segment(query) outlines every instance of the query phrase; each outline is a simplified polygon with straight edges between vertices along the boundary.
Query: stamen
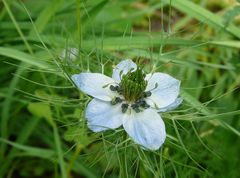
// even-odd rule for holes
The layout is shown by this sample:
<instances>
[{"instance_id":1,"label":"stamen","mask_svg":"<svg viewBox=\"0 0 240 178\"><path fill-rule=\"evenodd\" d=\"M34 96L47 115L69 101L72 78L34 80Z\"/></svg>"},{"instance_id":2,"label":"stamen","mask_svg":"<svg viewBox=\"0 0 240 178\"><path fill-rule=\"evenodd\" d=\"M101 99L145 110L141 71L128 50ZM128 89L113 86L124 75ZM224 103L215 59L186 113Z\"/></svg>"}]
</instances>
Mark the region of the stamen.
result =
<instances>
[{"instance_id":1,"label":"stamen","mask_svg":"<svg viewBox=\"0 0 240 178\"><path fill-rule=\"evenodd\" d=\"M115 93L115 91L119 93L121 95L122 94L122 90L118 85L114 86L115 85L110 85L110 87L109 87L111 91L114 91Z\"/></svg>"},{"instance_id":2,"label":"stamen","mask_svg":"<svg viewBox=\"0 0 240 178\"><path fill-rule=\"evenodd\" d=\"M118 86L117 93L118 91L118 94L122 95L123 93L123 92L122 88Z\"/></svg>"},{"instance_id":3,"label":"stamen","mask_svg":"<svg viewBox=\"0 0 240 178\"><path fill-rule=\"evenodd\" d=\"M111 84L107 84L103 86L101 87L104 88L105 88L109 86Z\"/></svg>"},{"instance_id":4,"label":"stamen","mask_svg":"<svg viewBox=\"0 0 240 178\"><path fill-rule=\"evenodd\" d=\"M123 100L119 97L117 97L115 98L111 101L112 106L113 105L115 105L122 102Z\"/></svg>"},{"instance_id":5,"label":"stamen","mask_svg":"<svg viewBox=\"0 0 240 178\"><path fill-rule=\"evenodd\" d=\"M133 104L132 103L131 108L137 113L138 113L144 110L145 109L147 109L151 106L147 104L145 100L141 99L140 99L138 100Z\"/></svg>"},{"instance_id":6,"label":"stamen","mask_svg":"<svg viewBox=\"0 0 240 178\"><path fill-rule=\"evenodd\" d=\"M152 95L151 91L147 91L143 93L143 97L146 98L151 96Z\"/></svg>"},{"instance_id":7,"label":"stamen","mask_svg":"<svg viewBox=\"0 0 240 178\"><path fill-rule=\"evenodd\" d=\"M141 111L139 107L138 107L133 109L136 113L142 112Z\"/></svg>"},{"instance_id":8,"label":"stamen","mask_svg":"<svg viewBox=\"0 0 240 178\"><path fill-rule=\"evenodd\" d=\"M130 106L134 109L139 107L140 106L136 103L135 103Z\"/></svg>"},{"instance_id":9,"label":"stamen","mask_svg":"<svg viewBox=\"0 0 240 178\"><path fill-rule=\"evenodd\" d=\"M115 87L115 88L118 93L120 89L120 88L117 84Z\"/></svg>"},{"instance_id":10,"label":"stamen","mask_svg":"<svg viewBox=\"0 0 240 178\"><path fill-rule=\"evenodd\" d=\"M154 88L153 88L148 91L151 91L157 88L158 87L158 83L155 83L155 84Z\"/></svg>"},{"instance_id":11,"label":"stamen","mask_svg":"<svg viewBox=\"0 0 240 178\"><path fill-rule=\"evenodd\" d=\"M125 103L121 105L122 111L124 114L127 110L129 105L126 103Z\"/></svg>"},{"instance_id":12,"label":"stamen","mask_svg":"<svg viewBox=\"0 0 240 178\"><path fill-rule=\"evenodd\" d=\"M112 91L116 91L116 86L110 85L110 90Z\"/></svg>"},{"instance_id":13,"label":"stamen","mask_svg":"<svg viewBox=\"0 0 240 178\"><path fill-rule=\"evenodd\" d=\"M150 105L148 105L145 101L144 104L141 106L145 109L146 109L150 107Z\"/></svg>"}]
</instances>

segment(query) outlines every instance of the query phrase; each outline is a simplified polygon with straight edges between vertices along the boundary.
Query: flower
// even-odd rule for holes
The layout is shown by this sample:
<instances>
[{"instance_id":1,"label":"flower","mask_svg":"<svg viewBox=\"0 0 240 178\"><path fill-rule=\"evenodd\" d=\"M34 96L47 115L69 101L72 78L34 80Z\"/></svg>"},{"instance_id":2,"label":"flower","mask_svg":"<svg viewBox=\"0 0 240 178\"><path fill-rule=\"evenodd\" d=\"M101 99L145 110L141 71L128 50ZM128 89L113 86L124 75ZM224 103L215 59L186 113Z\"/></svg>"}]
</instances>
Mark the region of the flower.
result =
<instances>
[{"instance_id":1,"label":"flower","mask_svg":"<svg viewBox=\"0 0 240 178\"><path fill-rule=\"evenodd\" d=\"M93 97L94 97L89 103L86 109L86 116L89 128L94 132L100 132L109 129L115 129L122 126L134 142L147 149L154 150L159 149L166 139L165 125L158 112L163 112L174 109L181 104L182 99L178 98L180 86L180 81L167 74L158 72L149 74L146 75L141 68L136 65L132 60L128 59L119 63L113 70L112 78L99 73L85 73L75 74L71 77L73 81L81 91Z\"/></svg>"},{"instance_id":2,"label":"flower","mask_svg":"<svg viewBox=\"0 0 240 178\"><path fill-rule=\"evenodd\" d=\"M75 61L77 58L79 51L77 48L69 48L71 47L64 49L61 51L60 56L59 56L61 60L67 59L73 61Z\"/></svg>"}]
</instances>

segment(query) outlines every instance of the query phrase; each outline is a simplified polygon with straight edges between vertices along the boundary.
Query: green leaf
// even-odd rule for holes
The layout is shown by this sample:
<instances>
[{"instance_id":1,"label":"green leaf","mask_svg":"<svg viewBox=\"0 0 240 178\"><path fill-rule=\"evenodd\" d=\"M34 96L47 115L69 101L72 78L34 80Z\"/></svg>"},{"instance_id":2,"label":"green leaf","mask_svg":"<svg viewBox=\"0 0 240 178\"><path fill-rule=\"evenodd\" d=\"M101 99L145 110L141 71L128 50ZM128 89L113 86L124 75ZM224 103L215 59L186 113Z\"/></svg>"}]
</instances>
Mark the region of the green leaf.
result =
<instances>
[{"instance_id":1,"label":"green leaf","mask_svg":"<svg viewBox=\"0 0 240 178\"><path fill-rule=\"evenodd\" d=\"M226 12L225 13L223 16L223 23L227 26L233 21L236 16L240 15L240 5L236 6L234 6L234 7L230 9Z\"/></svg>"},{"instance_id":2,"label":"green leaf","mask_svg":"<svg viewBox=\"0 0 240 178\"><path fill-rule=\"evenodd\" d=\"M1 55L11 58L16 59L23 62L31 65L34 66L41 68L45 68L44 69L51 67L48 64L40 60L34 56L30 55L26 53L15 49L3 47L0 47L0 55Z\"/></svg>"},{"instance_id":3,"label":"green leaf","mask_svg":"<svg viewBox=\"0 0 240 178\"><path fill-rule=\"evenodd\" d=\"M205 115L209 115L210 113L210 111L200 102L194 97L185 91L181 91L181 96L183 97L184 101L188 102L192 107L196 109L201 113Z\"/></svg>"},{"instance_id":4,"label":"green leaf","mask_svg":"<svg viewBox=\"0 0 240 178\"><path fill-rule=\"evenodd\" d=\"M86 129L82 128L79 126L72 126L74 127L69 127L68 129L64 134L64 138L65 140L70 142L73 141L77 143L83 147L85 147L91 142L90 138L85 134L87 133Z\"/></svg>"},{"instance_id":5,"label":"green leaf","mask_svg":"<svg viewBox=\"0 0 240 178\"><path fill-rule=\"evenodd\" d=\"M32 156L34 156L47 159L53 159L51 158L57 154L53 151L48 149L38 148L33 147L20 144L4 139L0 138L0 141L8 144L20 150L24 151L27 155Z\"/></svg>"},{"instance_id":6,"label":"green leaf","mask_svg":"<svg viewBox=\"0 0 240 178\"><path fill-rule=\"evenodd\" d=\"M107 4L108 0L104 0L102 1L95 6L86 14L82 17L82 23L85 24L86 24L92 21L98 14L106 4Z\"/></svg>"},{"instance_id":7,"label":"green leaf","mask_svg":"<svg viewBox=\"0 0 240 178\"><path fill-rule=\"evenodd\" d=\"M191 1L187 0L170 0L172 1L166 0L162 0L165 2L170 3L171 1L171 5L176 8L194 18L198 19L198 20L211 26L217 30L221 29L239 38L240 38L240 29L234 25L232 24L228 24L230 25L226 27L224 23L223 22L223 18L196 4Z\"/></svg>"},{"instance_id":8,"label":"green leaf","mask_svg":"<svg viewBox=\"0 0 240 178\"><path fill-rule=\"evenodd\" d=\"M240 41L234 40L230 40L226 41L210 41L209 44L212 44L221 46L233 48L237 48L240 49Z\"/></svg>"},{"instance_id":9,"label":"green leaf","mask_svg":"<svg viewBox=\"0 0 240 178\"><path fill-rule=\"evenodd\" d=\"M35 20L35 27L34 26L32 28L30 32L30 36L35 34L35 29L36 26L37 32L37 33L41 33L44 29L50 20L53 15L54 17L54 15L59 9L62 4L62 1L60 0L52 0L54 1L49 1L49 3L46 7L46 8L42 10L42 11L39 15L36 21Z\"/></svg>"},{"instance_id":10,"label":"green leaf","mask_svg":"<svg viewBox=\"0 0 240 178\"><path fill-rule=\"evenodd\" d=\"M29 112L35 116L39 118L45 118L48 122L50 125L54 125L54 122L52 116L50 105L46 103L40 102L36 102L34 103L29 103L28 108Z\"/></svg>"}]
</instances>

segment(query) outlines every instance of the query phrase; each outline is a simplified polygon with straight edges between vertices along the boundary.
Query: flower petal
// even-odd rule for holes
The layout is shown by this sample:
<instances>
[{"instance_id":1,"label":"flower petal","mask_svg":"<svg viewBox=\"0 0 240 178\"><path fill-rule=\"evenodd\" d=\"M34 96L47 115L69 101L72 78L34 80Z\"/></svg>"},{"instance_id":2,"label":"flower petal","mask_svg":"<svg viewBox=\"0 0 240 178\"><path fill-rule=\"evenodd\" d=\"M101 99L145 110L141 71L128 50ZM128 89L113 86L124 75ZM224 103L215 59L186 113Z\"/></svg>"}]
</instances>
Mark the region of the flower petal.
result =
<instances>
[{"instance_id":1,"label":"flower petal","mask_svg":"<svg viewBox=\"0 0 240 178\"><path fill-rule=\"evenodd\" d=\"M183 99L181 98L177 98L173 103L165 107L158 110L158 112L164 112L168 111L173 110L176 108L182 103Z\"/></svg>"},{"instance_id":2,"label":"flower petal","mask_svg":"<svg viewBox=\"0 0 240 178\"><path fill-rule=\"evenodd\" d=\"M147 82L148 80L148 84L146 90L147 91L151 91L152 95L148 98L146 100L149 105L154 108L159 109L166 107L174 102L177 98L179 94L180 86L180 81L174 78L167 74L161 73L156 73L152 74L148 74L146 77Z\"/></svg>"},{"instance_id":3,"label":"flower petal","mask_svg":"<svg viewBox=\"0 0 240 178\"><path fill-rule=\"evenodd\" d=\"M88 126L91 130L95 132L100 132L109 129L114 129L120 127L122 124L123 112L122 114L120 105L111 105L110 102L103 101L96 99L92 99L94 100L91 100L86 109L86 117L88 122Z\"/></svg>"},{"instance_id":4,"label":"flower petal","mask_svg":"<svg viewBox=\"0 0 240 178\"><path fill-rule=\"evenodd\" d=\"M113 71L112 78L118 83L120 83L121 79L121 77L122 75L128 73L131 69L135 69L134 70L138 67L137 66L131 59L127 59L121 62L117 65L115 67Z\"/></svg>"},{"instance_id":5,"label":"flower petal","mask_svg":"<svg viewBox=\"0 0 240 178\"><path fill-rule=\"evenodd\" d=\"M113 79L109 77L99 73L79 73L81 74L76 74L71 77L73 81L78 87L81 91L96 98L106 101L111 101L112 99L115 95L115 93L110 90L108 85L114 83Z\"/></svg>"},{"instance_id":6,"label":"flower petal","mask_svg":"<svg viewBox=\"0 0 240 178\"><path fill-rule=\"evenodd\" d=\"M141 145L145 148L152 150L156 150L160 148L160 146L164 143L166 136L165 126L163 121L158 113L152 109L147 109L142 112L138 113L133 112L126 117L123 118L123 126L126 131L133 140L136 143Z\"/></svg>"}]
</instances>

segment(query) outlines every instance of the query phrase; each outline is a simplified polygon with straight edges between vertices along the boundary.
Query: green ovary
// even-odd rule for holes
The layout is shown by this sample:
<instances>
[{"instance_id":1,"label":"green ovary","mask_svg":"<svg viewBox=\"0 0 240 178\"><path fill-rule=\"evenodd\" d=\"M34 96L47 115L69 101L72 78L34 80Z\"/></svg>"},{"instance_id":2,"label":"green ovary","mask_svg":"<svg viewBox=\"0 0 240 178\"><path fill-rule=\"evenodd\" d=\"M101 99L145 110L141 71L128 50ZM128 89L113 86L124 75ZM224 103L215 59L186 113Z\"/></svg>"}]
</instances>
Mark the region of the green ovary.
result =
<instances>
[{"instance_id":1,"label":"green ovary","mask_svg":"<svg viewBox=\"0 0 240 178\"><path fill-rule=\"evenodd\" d=\"M130 71L126 74L122 76L122 79L119 86L120 86L121 92L124 97L126 101L133 102L137 101L138 99L142 98L147 85L147 81L145 80L145 76L146 76L143 72L141 68L138 67L134 72Z\"/></svg>"}]
</instances>

